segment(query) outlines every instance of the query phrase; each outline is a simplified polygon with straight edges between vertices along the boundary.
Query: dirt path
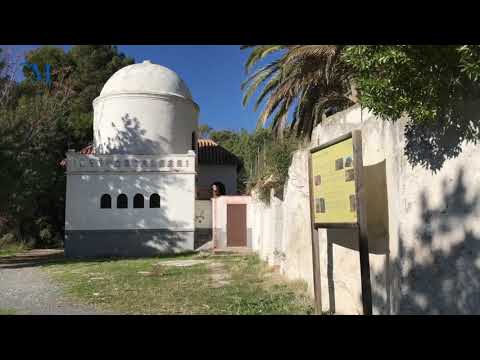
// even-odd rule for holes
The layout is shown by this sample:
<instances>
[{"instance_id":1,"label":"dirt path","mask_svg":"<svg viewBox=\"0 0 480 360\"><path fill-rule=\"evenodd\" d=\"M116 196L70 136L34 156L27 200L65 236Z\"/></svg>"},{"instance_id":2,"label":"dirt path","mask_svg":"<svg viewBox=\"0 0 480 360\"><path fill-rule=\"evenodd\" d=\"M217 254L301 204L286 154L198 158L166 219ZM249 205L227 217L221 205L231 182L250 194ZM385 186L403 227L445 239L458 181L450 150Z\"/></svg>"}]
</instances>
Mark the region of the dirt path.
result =
<instances>
[{"instance_id":1,"label":"dirt path","mask_svg":"<svg viewBox=\"0 0 480 360\"><path fill-rule=\"evenodd\" d=\"M63 251L59 250L33 250L22 254L0 258L0 309L7 310L12 310L17 314L62 315L90 315L99 314L99 312L84 305L74 304L64 298L62 290L50 280L46 274L40 268L41 265L50 261L58 261L63 259Z\"/></svg>"}]
</instances>

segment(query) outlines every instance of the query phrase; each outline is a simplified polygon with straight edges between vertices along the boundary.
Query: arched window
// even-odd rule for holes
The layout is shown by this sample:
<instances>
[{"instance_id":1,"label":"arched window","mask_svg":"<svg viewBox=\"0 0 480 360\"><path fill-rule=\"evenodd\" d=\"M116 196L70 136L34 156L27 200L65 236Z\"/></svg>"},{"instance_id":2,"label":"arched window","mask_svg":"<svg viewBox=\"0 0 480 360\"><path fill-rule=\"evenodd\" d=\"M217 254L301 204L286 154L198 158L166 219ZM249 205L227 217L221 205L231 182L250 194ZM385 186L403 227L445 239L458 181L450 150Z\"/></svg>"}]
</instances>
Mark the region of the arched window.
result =
<instances>
[{"instance_id":1,"label":"arched window","mask_svg":"<svg viewBox=\"0 0 480 360\"><path fill-rule=\"evenodd\" d=\"M150 208L160 208L160 196L157 194L155 193L150 196Z\"/></svg>"},{"instance_id":2,"label":"arched window","mask_svg":"<svg viewBox=\"0 0 480 360\"><path fill-rule=\"evenodd\" d=\"M128 208L128 199L126 195L124 194L119 194L117 198L117 208Z\"/></svg>"},{"instance_id":3,"label":"arched window","mask_svg":"<svg viewBox=\"0 0 480 360\"><path fill-rule=\"evenodd\" d=\"M220 182L216 182L212 184L211 189L212 197L216 197L221 196L226 194L226 192L224 184Z\"/></svg>"},{"instance_id":4,"label":"arched window","mask_svg":"<svg viewBox=\"0 0 480 360\"><path fill-rule=\"evenodd\" d=\"M134 197L133 203L133 207L136 208L144 208L144 196L141 194L136 194Z\"/></svg>"},{"instance_id":5,"label":"arched window","mask_svg":"<svg viewBox=\"0 0 480 360\"><path fill-rule=\"evenodd\" d=\"M100 208L111 208L111 196L107 194L103 194L101 197L100 204Z\"/></svg>"},{"instance_id":6,"label":"arched window","mask_svg":"<svg viewBox=\"0 0 480 360\"><path fill-rule=\"evenodd\" d=\"M182 167L182 160L177 160L177 167Z\"/></svg>"}]
</instances>

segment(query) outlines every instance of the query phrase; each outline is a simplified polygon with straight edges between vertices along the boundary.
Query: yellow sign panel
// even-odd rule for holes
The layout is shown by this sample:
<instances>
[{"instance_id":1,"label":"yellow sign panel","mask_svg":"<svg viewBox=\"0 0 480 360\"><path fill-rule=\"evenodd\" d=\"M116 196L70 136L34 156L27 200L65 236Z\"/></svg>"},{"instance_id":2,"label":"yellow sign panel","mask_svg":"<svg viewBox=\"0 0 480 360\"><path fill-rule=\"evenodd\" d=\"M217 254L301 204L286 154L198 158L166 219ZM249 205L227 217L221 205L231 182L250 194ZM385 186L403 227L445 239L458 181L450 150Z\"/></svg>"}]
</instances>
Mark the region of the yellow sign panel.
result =
<instances>
[{"instance_id":1,"label":"yellow sign panel","mask_svg":"<svg viewBox=\"0 0 480 360\"><path fill-rule=\"evenodd\" d=\"M314 198L314 215L315 223L357 223L354 170L353 163L353 145L352 138L347 139L312 153L312 183Z\"/></svg>"}]
</instances>

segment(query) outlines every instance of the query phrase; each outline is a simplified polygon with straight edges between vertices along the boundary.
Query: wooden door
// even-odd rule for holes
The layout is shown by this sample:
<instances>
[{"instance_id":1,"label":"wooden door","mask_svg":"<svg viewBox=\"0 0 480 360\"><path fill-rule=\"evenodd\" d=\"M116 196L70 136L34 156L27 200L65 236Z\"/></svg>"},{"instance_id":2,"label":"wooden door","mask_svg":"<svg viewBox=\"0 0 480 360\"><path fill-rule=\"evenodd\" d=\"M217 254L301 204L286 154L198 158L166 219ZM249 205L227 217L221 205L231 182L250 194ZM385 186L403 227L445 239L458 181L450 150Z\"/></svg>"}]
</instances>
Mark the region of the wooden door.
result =
<instances>
[{"instance_id":1,"label":"wooden door","mask_svg":"<svg viewBox=\"0 0 480 360\"><path fill-rule=\"evenodd\" d=\"M247 247L247 237L246 214L246 204L227 204L227 247Z\"/></svg>"}]
</instances>

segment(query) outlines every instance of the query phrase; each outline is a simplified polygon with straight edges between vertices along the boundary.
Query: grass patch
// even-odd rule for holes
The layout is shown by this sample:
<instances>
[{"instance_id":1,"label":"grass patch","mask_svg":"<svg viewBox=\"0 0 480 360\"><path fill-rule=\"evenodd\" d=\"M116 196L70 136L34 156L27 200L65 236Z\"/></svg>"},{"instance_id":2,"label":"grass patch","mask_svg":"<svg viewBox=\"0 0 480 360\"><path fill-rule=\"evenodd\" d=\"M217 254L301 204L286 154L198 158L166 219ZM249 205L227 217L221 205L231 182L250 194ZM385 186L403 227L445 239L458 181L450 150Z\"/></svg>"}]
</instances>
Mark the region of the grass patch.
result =
<instances>
[{"instance_id":1,"label":"grass patch","mask_svg":"<svg viewBox=\"0 0 480 360\"><path fill-rule=\"evenodd\" d=\"M11 309L6 309L0 308L0 315L15 315L16 313L16 311Z\"/></svg>"},{"instance_id":2,"label":"grass patch","mask_svg":"<svg viewBox=\"0 0 480 360\"><path fill-rule=\"evenodd\" d=\"M28 250L27 246L21 243L5 243L7 244L2 244L0 247L0 257L12 256L18 253L24 252Z\"/></svg>"},{"instance_id":3,"label":"grass patch","mask_svg":"<svg viewBox=\"0 0 480 360\"><path fill-rule=\"evenodd\" d=\"M130 259L49 264L44 267L49 274L63 285L67 293L75 299L98 308L128 314L309 314L313 312L312 302L306 295L306 286L302 283L287 283L279 275L272 272L256 255L242 255L204 256L196 255L141 259ZM173 260L206 260L205 262L186 267L160 266L156 264Z\"/></svg>"}]
</instances>

